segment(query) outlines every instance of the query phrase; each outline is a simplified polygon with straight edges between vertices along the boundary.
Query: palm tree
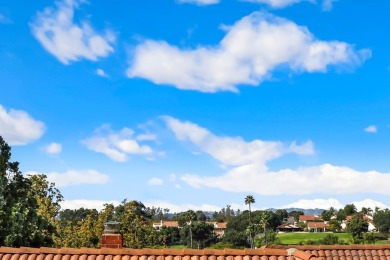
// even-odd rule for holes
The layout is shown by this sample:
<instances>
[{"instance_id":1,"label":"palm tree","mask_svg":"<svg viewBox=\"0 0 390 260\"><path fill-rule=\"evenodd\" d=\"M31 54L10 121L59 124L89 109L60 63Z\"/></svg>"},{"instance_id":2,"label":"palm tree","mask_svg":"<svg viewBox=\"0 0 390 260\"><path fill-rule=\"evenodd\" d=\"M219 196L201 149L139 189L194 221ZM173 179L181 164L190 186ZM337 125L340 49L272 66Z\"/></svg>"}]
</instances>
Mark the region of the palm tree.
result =
<instances>
[{"instance_id":1,"label":"palm tree","mask_svg":"<svg viewBox=\"0 0 390 260\"><path fill-rule=\"evenodd\" d=\"M251 195L247 195L245 198L245 204L249 206L249 224L250 228L252 226L251 213L251 204L256 202L255 201L255 200L253 196ZM249 233L250 237L251 248L255 247L254 246L253 239L251 229L249 229L250 235Z\"/></svg>"},{"instance_id":2,"label":"palm tree","mask_svg":"<svg viewBox=\"0 0 390 260\"><path fill-rule=\"evenodd\" d=\"M249 206L249 219L251 223L251 204L255 203L255 200L253 196L251 195L247 195L245 198L245 204Z\"/></svg>"},{"instance_id":3,"label":"palm tree","mask_svg":"<svg viewBox=\"0 0 390 260\"><path fill-rule=\"evenodd\" d=\"M191 249L193 247L192 230L192 219L193 221L196 217L196 215L194 211L192 210L188 210L185 214L187 222L188 220L190 224L189 229L190 227L190 245Z\"/></svg>"}]
</instances>

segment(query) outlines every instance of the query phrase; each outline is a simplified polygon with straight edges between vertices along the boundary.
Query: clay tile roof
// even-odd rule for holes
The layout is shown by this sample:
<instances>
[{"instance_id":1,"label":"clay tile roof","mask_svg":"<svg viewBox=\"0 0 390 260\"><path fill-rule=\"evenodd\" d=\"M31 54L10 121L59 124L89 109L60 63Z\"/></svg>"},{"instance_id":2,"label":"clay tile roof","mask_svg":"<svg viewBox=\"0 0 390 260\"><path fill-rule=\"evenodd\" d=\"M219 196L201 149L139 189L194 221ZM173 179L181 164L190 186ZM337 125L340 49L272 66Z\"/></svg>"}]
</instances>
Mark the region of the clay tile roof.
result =
<instances>
[{"instance_id":1,"label":"clay tile roof","mask_svg":"<svg viewBox=\"0 0 390 260\"><path fill-rule=\"evenodd\" d=\"M195 249L132 249L126 248L120 249L100 248L102 249L82 248L78 249L74 248L28 248L26 247L18 248L0 247L0 260L90 260L304 260L315 259L312 254L293 248L271 248L249 249L226 249L222 250L214 249L205 249L201 250Z\"/></svg>"},{"instance_id":2,"label":"clay tile roof","mask_svg":"<svg viewBox=\"0 0 390 260\"><path fill-rule=\"evenodd\" d=\"M311 221L315 220L316 217L313 215L300 215L299 218L300 221Z\"/></svg>"},{"instance_id":3,"label":"clay tile roof","mask_svg":"<svg viewBox=\"0 0 390 260\"><path fill-rule=\"evenodd\" d=\"M344 260L365 259L369 260L380 259L390 260L390 244L386 245L330 245L310 246L306 245L302 246L269 246L256 249L205 249L201 250L195 249L131 249L127 248L119 249L100 248L102 249L82 248L78 249L72 248L32 248L24 247L18 248L0 247L0 260L103 260L318 260Z\"/></svg>"},{"instance_id":4,"label":"clay tile roof","mask_svg":"<svg viewBox=\"0 0 390 260\"><path fill-rule=\"evenodd\" d=\"M324 222L307 222L307 226L313 228L325 228L325 226L326 226Z\"/></svg>"}]
</instances>

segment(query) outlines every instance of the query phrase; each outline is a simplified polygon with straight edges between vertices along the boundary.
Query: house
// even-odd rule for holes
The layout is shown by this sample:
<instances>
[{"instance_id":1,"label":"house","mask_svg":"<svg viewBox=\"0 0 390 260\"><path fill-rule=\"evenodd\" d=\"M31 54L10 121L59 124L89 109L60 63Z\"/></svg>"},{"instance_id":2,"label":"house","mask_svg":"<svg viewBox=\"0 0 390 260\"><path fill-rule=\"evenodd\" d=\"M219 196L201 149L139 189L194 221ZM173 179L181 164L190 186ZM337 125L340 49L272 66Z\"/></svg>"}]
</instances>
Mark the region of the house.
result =
<instances>
[{"instance_id":1,"label":"house","mask_svg":"<svg viewBox=\"0 0 390 260\"><path fill-rule=\"evenodd\" d=\"M390 259L390 244L384 244L382 245L350 245L298 246L291 247L287 246L269 246L258 249L205 249L201 250L195 249L135 249L125 248L119 249L103 248L99 249L85 248L75 249L77 248L34 248L24 247L18 248L0 247L0 260L15 260L19 259L36 260L321 260L358 259L362 260L375 259Z\"/></svg>"},{"instance_id":2,"label":"house","mask_svg":"<svg viewBox=\"0 0 390 260\"><path fill-rule=\"evenodd\" d=\"M153 224L153 228L157 230L161 230L161 228L165 226L166 227L179 227L179 225L178 221L165 221L161 220L160 222L154 222Z\"/></svg>"},{"instance_id":3,"label":"house","mask_svg":"<svg viewBox=\"0 0 390 260\"><path fill-rule=\"evenodd\" d=\"M224 234L227 226L227 222L205 222L208 224L213 225L214 229L214 233L215 233L220 237L222 237Z\"/></svg>"},{"instance_id":4,"label":"house","mask_svg":"<svg viewBox=\"0 0 390 260\"><path fill-rule=\"evenodd\" d=\"M305 224L309 221L316 221L314 220L318 219L318 217L314 215L300 215L299 217L299 221L305 223Z\"/></svg>"},{"instance_id":5,"label":"house","mask_svg":"<svg viewBox=\"0 0 390 260\"><path fill-rule=\"evenodd\" d=\"M299 227L295 225L297 224L293 223L286 223L288 224L283 224L278 226L277 228L277 232L294 232L301 231L303 230Z\"/></svg>"},{"instance_id":6,"label":"house","mask_svg":"<svg viewBox=\"0 0 390 260\"><path fill-rule=\"evenodd\" d=\"M325 232L326 225L325 222L315 222L309 221L311 222L307 222L307 228L309 232L316 232L314 233L321 232Z\"/></svg>"}]
</instances>

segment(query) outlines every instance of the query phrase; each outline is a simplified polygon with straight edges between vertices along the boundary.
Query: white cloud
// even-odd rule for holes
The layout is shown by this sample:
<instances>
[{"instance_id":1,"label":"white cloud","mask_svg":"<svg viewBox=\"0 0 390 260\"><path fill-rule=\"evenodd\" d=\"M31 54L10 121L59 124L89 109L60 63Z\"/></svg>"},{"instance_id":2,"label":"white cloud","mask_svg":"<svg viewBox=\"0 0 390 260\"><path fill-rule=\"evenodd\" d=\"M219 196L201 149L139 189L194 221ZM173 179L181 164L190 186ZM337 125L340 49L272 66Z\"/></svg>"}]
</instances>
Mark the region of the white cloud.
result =
<instances>
[{"instance_id":1,"label":"white cloud","mask_svg":"<svg viewBox=\"0 0 390 260\"><path fill-rule=\"evenodd\" d=\"M64 0L56 2L56 8L47 8L42 12L38 13L36 18L31 24L32 33L47 51L56 57L62 63L67 64L72 61L76 61L83 59L94 61L101 57L105 57L114 51L112 44L115 40L114 34L107 30L104 35L94 31L90 24L86 21L82 21L77 25L74 20L74 11L78 8L79 4L85 2L81 0Z\"/></svg>"},{"instance_id":2,"label":"white cloud","mask_svg":"<svg viewBox=\"0 0 390 260\"><path fill-rule=\"evenodd\" d=\"M104 77L108 77L108 76L105 72L104 70L99 68L99 69L96 70L96 74L99 76Z\"/></svg>"},{"instance_id":3,"label":"white cloud","mask_svg":"<svg viewBox=\"0 0 390 260\"><path fill-rule=\"evenodd\" d=\"M160 186L164 184L164 181L162 179L155 177L152 178L148 180L148 185L151 186Z\"/></svg>"},{"instance_id":4,"label":"white cloud","mask_svg":"<svg viewBox=\"0 0 390 260\"><path fill-rule=\"evenodd\" d=\"M56 143L54 142L44 147L44 151L49 154L58 154L62 152L62 145L60 143Z\"/></svg>"},{"instance_id":5,"label":"white cloud","mask_svg":"<svg viewBox=\"0 0 390 260\"><path fill-rule=\"evenodd\" d=\"M199 210L206 211L220 211L221 207L219 206L207 204L198 205L187 203L189 204L174 204L170 202L166 201L163 201L158 200L154 201L148 201L144 202L144 206L150 207L154 206L155 207L166 208L170 209L170 213L175 213L186 211L190 209L194 210L195 211Z\"/></svg>"},{"instance_id":6,"label":"white cloud","mask_svg":"<svg viewBox=\"0 0 390 260\"><path fill-rule=\"evenodd\" d=\"M119 203L121 202L112 200L113 201L96 200L92 200L79 199L75 200L67 200L60 202L61 208L64 209L77 209L81 208L90 209L96 209L99 211L105 209L104 204L114 204L114 206L117 206L121 204Z\"/></svg>"},{"instance_id":7,"label":"white cloud","mask_svg":"<svg viewBox=\"0 0 390 260\"><path fill-rule=\"evenodd\" d=\"M208 154L222 163L226 165L234 166L249 165L256 165L256 168L261 169L266 169L266 162L279 157L286 153L307 154L313 154L314 152L312 141L307 142L302 145L298 145L294 142L289 145L285 145L281 142L256 140L249 142L244 141L241 137L222 137L216 136L210 132L208 130L190 122L183 122L177 119L166 116L163 118L168 125L169 129L173 131L177 139L183 141L189 141L199 148L203 152Z\"/></svg>"},{"instance_id":8,"label":"white cloud","mask_svg":"<svg viewBox=\"0 0 390 260\"><path fill-rule=\"evenodd\" d=\"M134 132L128 128L124 128L118 132L113 132L108 125L103 125L103 126L95 130L95 135L89 138L82 141L82 143L86 145L87 148L93 151L105 154L107 156L111 159L118 162L124 162L128 160L128 154L149 155L153 153L153 151L151 147L147 145L141 145L133 138Z\"/></svg>"},{"instance_id":9,"label":"white cloud","mask_svg":"<svg viewBox=\"0 0 390 260\"><path fill-rule=\"evenodd\" d=\"M24 145L33 141L40 138L43 134L45 130L45 126L43 122L33 119L27 112L20 110L11 109L8 111L0 104L0 134L5 140L9 145Z\"/></svg>"},{"instance_id":10,"label":"white cloud","mask_svg":"<svg viewBox=\"0 0 390 260\"><path fill-rule=\"evenodd\" d=\"M247 0L247 2L251 2L256 3L266 4L272 7L273 8L283 8L297 3L305 1L308 2L313 2L313 0Z\"/></svg>"},{"instance_id":11,"label":"white cloud","mask_svg":"<svg viewBox=\"0 0 390 260\"><path fill-rule=\"evenodd\" d=\"M370 133L377 133L377 127L375 125L371 125L367 127L364 129L365 132Z\"/></svg>"},{"instance_id":12,"label":"white cloud","mask_svg":"<svg viewBox=\"0 0 390 260\"><path fill-rule=\"evenodd\" d=\"M278 207L279 208L294 208L313 209L317 208L322 209L328 209L332 207L336 209L340 209L345 207L345 204L343 204L336 199L332 198L328 199L304 199L285 205ZM356 201L348 203L349 204L354 204L359 212L363 207L370 208L374 210L377 205L380 209L390 208L389 206L387 206L381 202L370 199L366 199L362 201Z\"/></svg>"},{"instance_id":13,"label":"white cloud","mask_svg":"<svg viewBox=\"0 0 390 260\"><path fill-rule=\"evenodd\" d=\"M342 208L345 206L336 199L332 198L328 199L302 199L296 202L295 202L285 205L278 207L279 208L293 208L312 209L318 208L321 209L328 209L331 207L338 209Z\"/></svg>"},{"instance_id":14,"label":"white cloud","mask_svg":"<svg viewBox=\"0 0 390 260\"><path fill-rule=\"evenodd\" d=\"M195 4L201 6L217 4L221 1L219 0L177 0L178 3L186 3Z\"/></svg>"},{"instance_id":15,"label":"white cloud","mask_svg":"<svg viewBox=\"0 0 390 260\"><path fill-rule=\"evenodd\" d=\"M332 10L333 7L333 3L337 1L338 0L323 0L322 4L322 8L324 11L328 11Z\"/></svg>"},{"instance_id":16,"label":"white cloud","mask_svg":"<svg viewBox=\"0 0 390 260\"><path fill-rule=\"evenodd\" d=\"M136 136L136 140L141 141L153 141L157 140L157 136L152 134L141 134Z\"/></svg>"},{"instance_id":17,"label":"white cloud","mask_svg":"<svg viewBox=\"0 0 390 260\"><path fill-rule=\"evenodd\" d=\"M375 210L375 207L380 207L378 208L383 209L390 208L390 206L384 204L384 203L370 199L366 199L362 201L358 201L352 202L356 207L359 212L363 207L368 208L372 208L370 209Z\"/></svg>"},{"instance_id":18,"label":"white cloud","mask_svg":"<svg viewBox=\"0 0 390 260\"><path fill-rule=\"evenodd\" d=\"M367 49L356 51L353 45L338 41L322 41L315 38L306 27L299 26L288 20L263 13L255 12L243 18L227 29L227 33L218 45L201 47L194 49L181 49L163 41L147 40L136 47L127 72L127 77L139 77L147 79L157 84L168 84L184 90L197 90L202 92L237 91L237 85L244 84L255 86L272 77L272 72L278 69L286 68L294 72L326 72L330 66L337 66L342 65L355 66L362 63L371 56L371 52Z\"/></svg>"},{"instance_id":19,"label":"white cloud","mask_svg":"<svg viewBox=\"0 0 390 260\"><path fill-rule=\"evenodd\" d=\"M176 180L176 175L174 174L170 174L169 179L170 182L175 182Z\"/></svg>"},{"instance_id":20,"label":"white cloud","mask_svg":"<svg viewBox=\"0 0 390 260\"><path fill-rule=\"evenodd\" d=\"M208 187L221 189L230 192L242 192L263 195L283 195L330 194L354 194L368 191L380 194L390 194L387 184L390 182L390 173L383 173L375 171L362 172L348 167L343 167L325 164L319 166L303 167L296 169L283 169L276 171L270 171L267 166L268 162L278 158L287 153L295 153L299 155L313 154L313 144L309 141L300 146L294 142L288 145L275 141L254 140L246 143L241 137L222 137L214 135L206 129L190 122L183 122L171 117L165 116L164 119L178 140L191 142L204 153L209 155L224 165L232 166L226 173L220 176L201 176L194 174L184 174L180 179L189 185L196 188Z\"/></svg>"},{"instance_id":21,"label":"white cloud","mask_svg":"<svg viewBox=\"0 0 390 260\"><path fill-rule=\"evenodd\" d=\"M48 182L52 182L55 183L56 187L64 187L77 185L92 184L106 184L109 180L109 176L101 173L95 170L69 170L62 173L57 172L53 172L45 173L47 177ZM32 175L39 174L36 172L31 172L33 171L24 173L27 175Z\"/></svg>"},{"instance_id":22,"label":"white cloud","mask_svg":"<svg viewBox=\"0 0 390 260\"><path fill-rule=\"evenodd\" d=\"M263 195L295 195L316 194L320 193L325 194L355 194L369 191L374 193L390 195L390 191L387 186L390 181L390 173L382 173L375 171L362 172L346 167L333 166L329 164L325 164L320 166L307 167L303 167L296 170L290 169L285 169L278 171L265 171L255 165L243 165L235 168L229 171L224 175L215 177L207 177L188 174L181 177L181 179L190 185L197 188L206 187L218 188L226 191L235 192L246 192Z\"/></svg>"}]
</instances>

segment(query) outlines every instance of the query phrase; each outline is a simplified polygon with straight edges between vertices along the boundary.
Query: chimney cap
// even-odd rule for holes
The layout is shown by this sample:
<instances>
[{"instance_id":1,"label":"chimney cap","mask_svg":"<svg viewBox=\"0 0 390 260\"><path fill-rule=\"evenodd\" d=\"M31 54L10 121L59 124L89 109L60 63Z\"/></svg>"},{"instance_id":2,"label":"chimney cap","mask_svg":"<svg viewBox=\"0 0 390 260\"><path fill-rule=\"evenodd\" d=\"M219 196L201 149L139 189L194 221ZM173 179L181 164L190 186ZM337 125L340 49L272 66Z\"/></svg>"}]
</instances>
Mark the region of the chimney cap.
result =
<instances>
[{"instance_id":1,"label":"chimney cap","mask_svg":"<svg viewBox=\"0 0 390 260\"><path fill-rule=\"evenodd\" d=\"M114 234L119 233L119 226L121 223L117 221L109 221L105 223L104 224L104 228L105 226L104 233L109 234Z\"/></svg>"}]
</instances>

